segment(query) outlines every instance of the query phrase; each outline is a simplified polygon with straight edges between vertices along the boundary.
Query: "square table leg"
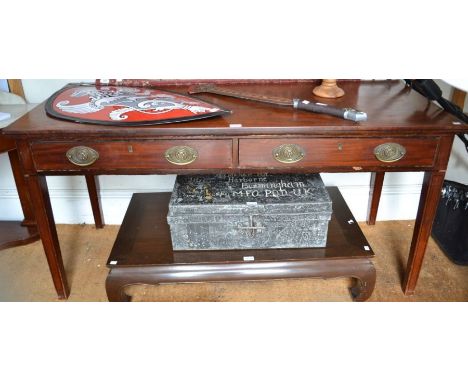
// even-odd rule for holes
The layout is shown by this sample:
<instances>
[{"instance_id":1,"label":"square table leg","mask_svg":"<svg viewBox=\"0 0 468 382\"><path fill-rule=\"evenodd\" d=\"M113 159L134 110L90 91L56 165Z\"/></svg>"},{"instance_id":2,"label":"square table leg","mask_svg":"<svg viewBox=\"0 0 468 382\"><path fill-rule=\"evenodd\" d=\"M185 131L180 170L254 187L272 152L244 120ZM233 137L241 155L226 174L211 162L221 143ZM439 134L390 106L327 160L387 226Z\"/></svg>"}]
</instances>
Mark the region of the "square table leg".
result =
<instances>
[{"instance_id":1,"label":"square table leg","mask_svg":"<svg viewBox=\"0 0 468 382\"><path fill-rule=\"evenodd\" d=\"M88 191L95 223L95 228L100 229L104 227L103 216L101 206L99 200L98 189L99 191L99 184L97 176L91 175L85 175Z\"/></svg>"},{"instance_id":2,"label":"square table leg","mask_svg":"<svg viewBox=\"0 0 468 382\"><path fill-rule=\"evenodd\" d=\"M28 175L27 182L33 207L38 229L43 245L54 284L59 298L64 299L68 298L70 292L65 272L60 248L52 209L45 175Z\"/></svg>"},{"instance_id":3,"label":"square table leg","mask_svg":"<svg viewBox=\"0 0 468 382\"><path fill-rule=\"evenodd\" d=\"M431 231L442 189L445 174L442 170L441 172L425 172L420 199L410 251L403 285L403 290L406 295L413 294L415 289L416 285L422 265L427 245Z\"/></svg>"},{"instance_id":4,"label":"square table leg","mask_svg":"<svg viewBox=\"0 0 468 382\"><path fill-rule=\"evenodd\" d=\"M24 226L35 226L36 224L33 212L30 196L28 191L24 174L21 168L20 160L18 155L18 151L16 149L8 152L9 157L12 170L18 194L24 217L22 224Z\"/></svg>"},{"instance_id":5,"label":"square table leg","mask_svg":"<svg viewBox=\"0 0 468 382\"><path fill-rule=\"evenodd\" d=\"M377 214L380 201L381 195L385 174L385 172L372 172L371 176L368 207L367 224L370 225L375 225L376 219Z\"/></svg>"}]
</instances>

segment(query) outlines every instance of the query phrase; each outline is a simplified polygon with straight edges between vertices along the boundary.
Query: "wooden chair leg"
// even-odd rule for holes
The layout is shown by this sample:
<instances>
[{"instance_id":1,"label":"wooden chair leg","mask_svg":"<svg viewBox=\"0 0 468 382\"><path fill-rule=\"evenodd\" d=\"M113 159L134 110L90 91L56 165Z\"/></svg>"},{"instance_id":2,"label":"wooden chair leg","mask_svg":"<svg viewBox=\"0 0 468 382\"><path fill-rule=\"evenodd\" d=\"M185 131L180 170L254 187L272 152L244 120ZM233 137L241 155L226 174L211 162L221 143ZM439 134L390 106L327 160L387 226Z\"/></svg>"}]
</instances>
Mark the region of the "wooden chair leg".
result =
<instances>
[{"instance_id":1,"label":"wooden chair leg","mask_svg":"<svg viewBox=\"0 0 468 382\"><path fill-rule=\"evenodd\" d=\"M381 195L385 174L385 172L375 172L371 174L370 188L368 208L367 223L369 225L375 225Z\"/></svg>"},{"instance_id":2,"label":"wooden chair leg","mask_svg":"<svg viewBox=\"0 0 468 382\"><path fill-rule=\"evenodd\" d=\"M103 221L103 217L98 195L98 180L96 176L92 175L86 175L85 177L86 181L91 204L94 218L96 228L98 229L103 228L104 225Z\"/></svg>"}]
</instances>

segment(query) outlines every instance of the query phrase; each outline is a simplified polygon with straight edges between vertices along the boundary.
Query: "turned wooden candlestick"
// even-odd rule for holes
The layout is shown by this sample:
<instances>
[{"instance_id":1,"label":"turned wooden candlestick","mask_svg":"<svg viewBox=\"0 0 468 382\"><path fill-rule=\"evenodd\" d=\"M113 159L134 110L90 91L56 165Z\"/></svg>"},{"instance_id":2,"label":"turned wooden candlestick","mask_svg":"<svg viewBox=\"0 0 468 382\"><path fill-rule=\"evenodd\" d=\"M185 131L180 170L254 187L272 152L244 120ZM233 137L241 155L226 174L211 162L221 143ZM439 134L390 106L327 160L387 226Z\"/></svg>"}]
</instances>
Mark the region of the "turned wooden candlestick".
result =
<instances>
[{"instance_id":1,"label":"turned wooden candlestick","mask_svg":"<svg viewBox=\"0 0 468 382\"><path fill-rule=\"evenodd\" d=\"M313 91L314 95L325 98L338 98L344 95L345 94L343 90L337 86L337 83L335 79L323 79L321 85L316 87L315 87Z\"/></svg>"}]
</instances>

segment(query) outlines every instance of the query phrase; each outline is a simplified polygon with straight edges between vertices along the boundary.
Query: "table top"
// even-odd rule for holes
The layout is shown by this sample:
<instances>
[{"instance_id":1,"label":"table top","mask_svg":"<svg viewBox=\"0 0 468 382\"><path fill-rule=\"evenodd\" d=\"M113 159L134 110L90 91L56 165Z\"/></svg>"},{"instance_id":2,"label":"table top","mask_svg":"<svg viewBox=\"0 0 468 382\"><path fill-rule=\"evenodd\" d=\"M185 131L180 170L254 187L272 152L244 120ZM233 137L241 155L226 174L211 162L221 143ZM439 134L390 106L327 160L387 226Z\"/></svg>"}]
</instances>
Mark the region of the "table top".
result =
<instances>
[{"instance_id":1,"label":"table top","mask_svg":"<svg viewBox=\"0 0 468 382\"><path fill-rule=\"evenodd\" d=\"M64 138L78 139L82 137L125 137L140 138L160 136L192 136L207 135L232 136L274 134L328 135L367 136L371 134L380 135L399 135L452 134L466 130L466 126L457 122L456 118L447 113L407 86L400 79L386 81L340 81L339 85L343 88L346 94L341 98L329 100L314 96L312 90L316 83L303 81L282 83L237 83L220 85L232 89L241 90L268 95L306 99L339 107L350 107L366 112L369 119L365 122L356 123L327 115L312 113L291 108L209 94L198 94L197 97L232 111L230 115L203 120L162 125L131 127L107 126L69 122L47 116L42 104L4 130L4 133L16 138ZM177 85L165 85L161 83L158 88L186 94L189 86L185 84Z\"/></svg>"}]
</instances>

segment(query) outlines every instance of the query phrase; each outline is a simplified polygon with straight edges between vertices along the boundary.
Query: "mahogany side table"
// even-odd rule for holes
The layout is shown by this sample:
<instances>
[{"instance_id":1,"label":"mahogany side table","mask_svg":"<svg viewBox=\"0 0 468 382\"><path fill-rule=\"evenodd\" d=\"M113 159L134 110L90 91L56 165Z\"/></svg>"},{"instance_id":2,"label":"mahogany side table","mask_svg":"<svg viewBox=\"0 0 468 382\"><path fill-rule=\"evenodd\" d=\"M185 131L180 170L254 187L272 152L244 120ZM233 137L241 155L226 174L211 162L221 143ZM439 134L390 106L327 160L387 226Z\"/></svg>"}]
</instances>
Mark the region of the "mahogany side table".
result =
<instances>
[{"instance_id":1,"label":"mahogany side table","mask_svg":"<svg viewBox=\"0 0 468 382\"><path fill-rule=\"evenodd\" d=\"M276 173L364 172L415 171L425 173L408 261L404 276L403 291L407 294L414 293L434 218L455 134L465 131L467 127L407 86L401 80L387 81L341 81L340 86L345 92L345 96L326 102L337 107L352 107L367 112L369 119L365 122L356 123L326 115L208 94L200 95L201 99L233 111L230 115L211 119L163 125L134 127L87 125L57 120L47 116L42 105L33 110L4 130L5 135L16 141L21 163L27 176L27 183L37 223L57 293L60 298L68 298L69 288L64 267L45 177L51 175L238 173L271 172ZM313 99L312 90L319 81L284 80L240 81L223 81L223 86L256 93L303 99ZM75 147L99 152L99 159L87 166L77 166L69 161L66 152ZM169 149L176 146L186 146L189 152L198 151L197 159L184 165L169 163L164 154ZM281 163L271 153L281 147L290 147L302 151L302 158L294 163ZM186 81L161 81L160 88L185 94L190 85L197 84L200 80Z\"/></svg>"}]
</instances>

